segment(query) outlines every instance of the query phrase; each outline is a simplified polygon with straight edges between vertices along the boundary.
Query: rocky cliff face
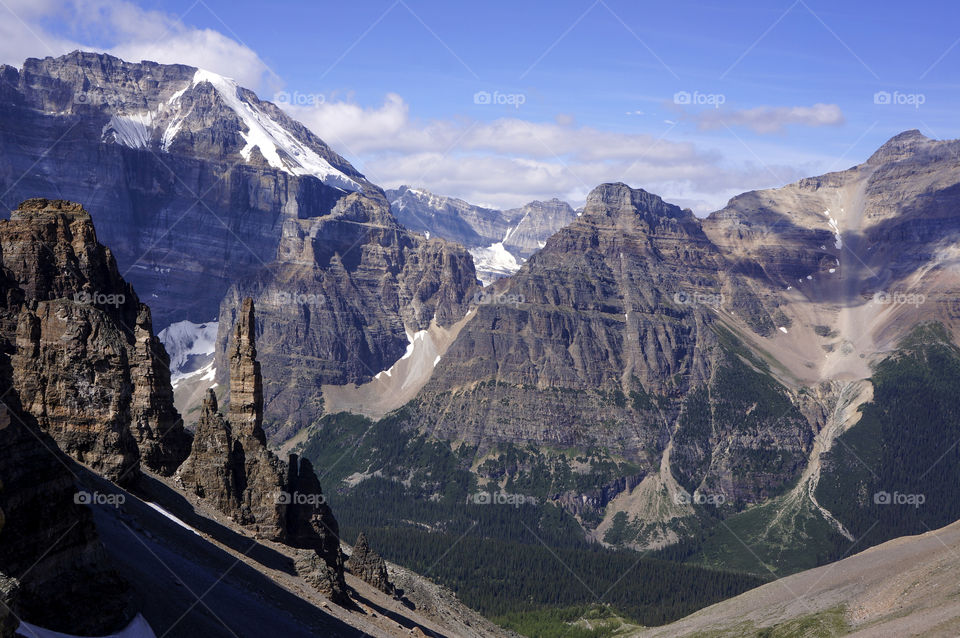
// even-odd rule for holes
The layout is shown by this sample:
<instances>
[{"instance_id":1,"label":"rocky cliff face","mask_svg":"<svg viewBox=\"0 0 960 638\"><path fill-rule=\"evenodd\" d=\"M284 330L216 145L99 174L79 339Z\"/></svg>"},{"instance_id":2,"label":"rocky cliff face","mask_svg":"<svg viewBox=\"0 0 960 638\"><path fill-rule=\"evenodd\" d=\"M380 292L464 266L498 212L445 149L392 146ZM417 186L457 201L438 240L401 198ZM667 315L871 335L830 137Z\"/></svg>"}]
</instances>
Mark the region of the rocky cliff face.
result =
<instances>
[{"instance_id":1,"label":"rocky cliff face","mask_svg":"<svg viewBox=\"0 0 960 638\"><path fill-rule=\"evenodd\" d=\"M230 345L230 403L226 420L218 411L216 396L211 389L204 401L190 455L176 474L176 480L184 489L210 501L218 509L260 536L309 551L301 558L306 562L298 567L318 590L336 600L344 600L347 594L343 578L343 563L339 548L338 525L325 501L319 482L310 463L291 455L289 463L284 463L267 449L263 425L263 399L260 366L257 359L255 307L252 298L243 301Z\"/></svg>"},{"instance_id":2,"label":"rocky cliff face","mask_svg":"<svg viewBox=\"0 0 960 638\"><path fill-rule=\"evenodd\" d=\"M464 316L476 288L476 276L470 256L460 246L435 238L427 240L398 226L382 199L352 193L335 206L331 214L314 220L289 220L275 260L255 278L235 284L224 299L220 313L216 366L222 380L229 356L228 337L241 319L236 313L244 297L253 297L260 312L259 357L263 364L266 381L263 391L267 418L276 426L287 422L293 429L309 422L321 413L320 391L322 383L340 385L368 381L403 356L413 334L427 328L433 323L446 328Z\"/></svg>"},{"instance_id":3,"label":"rocky cliff face","mask_svg":"<svg viewBox=\"0 0 960 638\"><path fill-rule=\"evenodd\" d=\"M131 478L139 466L138 441L155 444L156 459L175 458L175 448L154 435L158 416L133 405L133 396L148 397L149 379L130 380L130 359L134 358L134 329L125 329L119 320L125 311L133 322L142 309L132 294L122 307L102 309L75 301L73 295L98 285L104 291L127 291L105 249L97 244L89 218L79 207L62 202L31 201L14 214L12 221L0 223L0 394L3 404L0 408L0 566L4 605L14 602L17 617L57 630L100 635L121 627L132 615L125 582L113 569L99 541L90 510L81 503L72 463L57 447L62 443L74 456L107 473ZM137 429L132 414L140 414L142 429ZM2 623L16 625L18 620L7 618Z\"/></svg>"},{"instance_id":4,"label":"rocky cliff face","mask_svg":"<svg viewBox=\"0 0 960 638\"><path fill-rule=\"evenodd\" d=\"M619 184L598 186L589 196L582 216L558 233L513 276L494 285L448 350L416 402L417 425L439 437L476 444L478 458L495 458L506 445L521 449L528 445L573 450L604 449L608 460L627 461L634 487L641 477L659 475L664 464L690 494L702 489L724 494L732 508L757 502L783 489L802 469L815 427L790 406L790 392L761 360L747 359L739 336L753 323L775 324L776 304L757 295L749 268L741 269L705 234L700 219L654 195ZM625 483L614 478L609 486L622 485L591 506L583 493L553 495L558 502L577 501L577 513L584 508L602 511ZM754 410L747 427L739 410L750 410L750 404L781 406Z\"/></svg>"},{"instance_id":5,"label":"rocky cliff face","mask_svg":"<svg viewBox=\"0 0 960 638\"><path fill-rule=\"evenodd\" d=\"M0 191L7 192L1 205L9 209L26 198L43 196L83 201L93 212L101 238L115 250L120 271L150 303L159 329L179 320L207 321L216 316L221 298L231 283L249 276L274 257L284 220L324 215L349 191L376 190L356 170L298 122L228 79L187 66L126 62L107 55L77 52L57 58L28 59L21 69L0 66Z\"/></svg>"},{"instance_id":6,"label":"rocky cliff face","mask_svg":"<svg viewBox=\"0 0 960 638\"><path fill-rule=\"evenodd\" d=\"M0 222L0 256L9 280L6 337L15 347L10 359L14 388L23 406L68 454L111 479L123 482L135 480L140 462L163 474L171 474L187 455L190 439L173 407L167 356L153 333L149 309L139 301L131 286L120 276L111 252L99 244L90 217L79 204L39 199L25 201L6 221Z\"/></svg>"},{"instance_id":7,"label":"rocky cliff face","mask_svg":"<svg viewBox=\"0 0 960 638\"><path fill-rule=\"evenodd\" d=\"M519 208L504 211L504 215L515 221L502 240L504 247L519 259L525 260L544 247L547 239L575 220L577 215L573 208L564 201L555 198L547 201L532 201Z\"/></svg>"}]
</instances>

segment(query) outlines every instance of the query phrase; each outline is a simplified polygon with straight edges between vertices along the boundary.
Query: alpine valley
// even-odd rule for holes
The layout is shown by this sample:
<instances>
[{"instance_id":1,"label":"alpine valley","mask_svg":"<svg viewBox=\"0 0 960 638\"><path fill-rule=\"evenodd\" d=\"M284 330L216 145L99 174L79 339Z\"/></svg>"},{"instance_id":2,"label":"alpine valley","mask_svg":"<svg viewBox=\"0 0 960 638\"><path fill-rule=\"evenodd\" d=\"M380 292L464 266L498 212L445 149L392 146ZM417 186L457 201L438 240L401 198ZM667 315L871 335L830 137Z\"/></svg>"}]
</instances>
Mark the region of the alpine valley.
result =
<instances>
[{"instance_id":1,"label":"alpine valley","mask_svg":"<svg viewBox=\"0 0 960 638\"><path fill-rule=\"evenodd\" d=\"M431 193L417 184L384 191L286 112L230 79L201 69L78 52L0 67L0 208L11 213L0 225L0 556L1 636L33 627L76 635L210 636L315 635L439 636L804 635L956 635L960 630L956 555L960 497L960 143L901 132L853 168L738 196L705 217L624 183L597 184L579 210L556 198L503 210Z\"/></svg>"}]
</instances>

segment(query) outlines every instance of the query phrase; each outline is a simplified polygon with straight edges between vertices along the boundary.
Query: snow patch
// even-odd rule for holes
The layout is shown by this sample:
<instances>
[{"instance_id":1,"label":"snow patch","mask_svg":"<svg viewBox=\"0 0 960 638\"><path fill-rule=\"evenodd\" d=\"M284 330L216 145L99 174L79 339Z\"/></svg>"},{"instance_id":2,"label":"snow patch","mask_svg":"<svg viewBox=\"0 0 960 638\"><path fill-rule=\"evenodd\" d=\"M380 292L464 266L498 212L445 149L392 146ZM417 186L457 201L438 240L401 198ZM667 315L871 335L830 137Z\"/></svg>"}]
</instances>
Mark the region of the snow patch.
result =
<instances>
[{"instance_id":1,"label":"snow patch","mask_svg":"<svg viewBox=\"0 0 960 638\"><path fill-rule=\"evenodd\" d=\"M468 250L474 259L475 268L482 282L486 285L499 278L509 276L518 271L522 264L504 247L503 242L497 242L486 248L476 248Z\"/></svg>"},{"instance_id":2,"label":"snow patch","mask_svg":"<svg viewBox=\"0 0 960 638\"><path fill-rule=\"evenodd\" d=\"M129 115L113 115L110 120L102 129L102 139L106 140L112 132L113 140L117 143L132 148L144 148L148 146L151 138L150 130L153 122L153 114L148 112Z\"/></svg>"},{"instance_id":3,"label":"snow patch","mask_svg":"<svg viewBox=\"0 0 960 638\"><path fill-rule=\"evenodd\" d=\"M158 337L163 344L170 358L171 381L175 384L187 377L195 375L199 371L206 371L205 380L213 373L213 357L219 322L210 322L199 324L184 320L170 325L159 333Z\"/></svg>"},{"instance_id":4,"label":"snow patch","mask_svg":"<svg viewBox=\"0 0 960 638\"><path fill-rule=\"evenodd\" d=\"M200 532L160 506L152 502L145 502L147 505L167 518L182 527L193 532L199 536L203 536Z\"/></svg>"},{"instance_id":5,"label":"snow patch","mask_svg":"<svg viewBox=\"0 0 960 638\"><path fill-rule=\"evenodd\" d=\"M392 378L394 372L399 372L402 381L401 390L411 383L411 374L413 370L417 374L432 371L441 359L433 337L428 330L421 330L414 333L406 332L408 344L404 355L388 369L379 372L373 377L376 381L385 378Z\"/></svg>"},{"instance_id":6,"label":"snow patch","mask_svg":"<svg viewBox=\"0 0 960 638\"><path fill-rule=\"evenodd\" d=\"M823 212L823 215L827 217L829 224L834 233L835 239L835 249L842 249L842 240L838 225L838 223L832 216L829 209L828 209Z\"/></svg>"},{"instance_id":7,"label":"snow patch","mask_svg":"<svg viewBox=\"0 0 960 638\"><path fill-rule=\"evenodd\" d=\"M254 147L258 149L270 166L294 175L313 175L328 185L350 191L362 190L360 184L333 167L329 162L298 140L287 130L261 110L240 96L240 86L233 80L200 68L194 75L193 86L206 82L211 84L223 100L241 119L248 130L242 134L246 144L240 152L245 161L250 159Z\"/></svg>"}]
</instances>

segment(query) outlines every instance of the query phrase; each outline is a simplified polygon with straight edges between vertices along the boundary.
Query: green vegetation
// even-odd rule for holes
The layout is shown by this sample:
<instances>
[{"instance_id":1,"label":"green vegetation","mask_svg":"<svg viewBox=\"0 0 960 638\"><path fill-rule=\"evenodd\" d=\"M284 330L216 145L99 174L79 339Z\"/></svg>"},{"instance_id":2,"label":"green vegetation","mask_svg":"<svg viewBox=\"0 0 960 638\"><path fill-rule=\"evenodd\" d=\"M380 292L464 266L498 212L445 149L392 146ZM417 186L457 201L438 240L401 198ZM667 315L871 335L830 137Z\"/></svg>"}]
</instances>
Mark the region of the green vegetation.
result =
<instances>
[{"instance_id":1,"label":"green vegetation","mask_svg":"<svg viewBox=\"0 0 960 638\"><path fill-rule=\"evenodd\" d=\"M594 605L586 607L581 606L566 608L545 609L529 612L519 612L492 618L496 623L530 638L610 638L624 633L637 627L618 615L607 606Z\"/></svg>"},{"instance_id":2,"label":"green vegetation","mask_svg":"<svg viewBox=\"0 0 960 638\"><path fill-rule=\"evenodd\" d=\"M841 436L826 460L817 493L818 500L846 525L855 537L864 536L858 550L899 536L923 533L960 519L960 401L960 351L940 324L929 324L918 328L903 342L897 352L877 365L874 376L874 400L861 407L862 417L856 425Z\"/></svg>"},{"instance_id":3,"label":"green vegetation","mask_svg":"<svg viewBox=\"0 0 960 638\"><path fill-rule=\"evenodd\" d=\"M724 461L733 471L740 484L745 486L766 476L756 489L768 492L763 496L773 496L795 478L807 461L802 450L782 446L774 437L779 435L792 442L811 435L806 420L793 403L785 388L766 372L767 368L727 332L721 329L717 332L721 339L724 356L708 386L693 391L687 396L674 439L673 471L680 484L691 493L703 481L709 468L717 462L710 442L722 436L739 443L723 448ZM735 508L743 505L730 503Z\"/></svg>"},{"instance_id":4,"label":"green vegetation","mask_svg":"<svg viewBox=\"0 0 960 638\"><path fill-rule=\"evenodd\" d=\"M814 508L809 500L799 498L793 494L787 494L734 515L712 528L689 559L692 562L757 574L772 574L779 577L821 565L850 545Z\"/></svg>"},{"instance_id":5,"label":"green vegetation","mask_svg":"<svg viewBox=\"0 0 960 638\"><path fill-rule=\"evenodd\" d=\"M479 464L480 476L471 472L477 449L464 443L457 448L403 427L405 417L403 409L377 423L349 414L331 415L315 424L301 453L316 466L340 525L341 537L349 542L363 529L374 548L384 556L454 590L465 603L491 617L510 617L517 623L556 622L553 612L608 602L613 612L646 624L662 624L763 583L763 578L646 558L630 550L612 551L587 542L578 523L570 514L543 499L561 489L585 489L637 469L597 448L573 453L504 445ZM479 503L475 496L481 489L524 496L524 502L511 505ZM544 613L538 621L530 612Z\"/></svg>"},{"instance_id":6,"label":"green vegetation","mask_svg":"<svg viewBox=\"0 0 960 638\"><path fill-rule=\"evenodd\" d=\"M645 625L663 624L764 583L760 578L647 558L630 550L611 551L593 545L574 547L547 547L536 539L547 531L541 528L529 530L525 539L508 541L479 537L473 534L434 533L408 526L365 529L371 544L386 557L453 589L464 603L491 617L591 604L597 602L607 603L619 614ZM485 531L479 524L474 531L483 536Z\"/></svg>"}]
</instances>

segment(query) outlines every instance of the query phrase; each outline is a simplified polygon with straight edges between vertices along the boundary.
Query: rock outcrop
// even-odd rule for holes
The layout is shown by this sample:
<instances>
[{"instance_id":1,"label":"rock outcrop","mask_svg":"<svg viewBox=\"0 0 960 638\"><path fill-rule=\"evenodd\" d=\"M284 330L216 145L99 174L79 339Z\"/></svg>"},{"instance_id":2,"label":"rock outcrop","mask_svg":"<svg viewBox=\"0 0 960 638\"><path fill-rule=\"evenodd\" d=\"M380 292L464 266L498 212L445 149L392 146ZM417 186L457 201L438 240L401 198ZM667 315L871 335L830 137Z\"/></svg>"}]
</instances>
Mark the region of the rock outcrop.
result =
<instances>
[{"instance_id":1,"label":"rock outcrop","mask_svg":"<svg viewBox=\"0 0 960 638\"><path fill-rule=\"evenodd\" d=\"M216 395L211 388L203 401L200 416L196 424L191 453L175 475L178 482L185 489L209 501L218 511L231 512L237 508L241 491L238 482L240 471L235 457L234 440L230 425L219 412Z\"/></svg>"},{"instance_id":2,"label":"rock outcrop","mask_svg":"<svg viewBox=\"0 0 960 638\"><path fill-rule=\"evenodd\" d=\"M0 368L0 392L4 398L0 413L0 507L4 515L0 532L0 587L1 608L16 601L15 612L21 619L53 630L83 635L104 635L125 625L133 615L126 582L114 570L98 537L91 512L81 501L69 459L58 450L56 442L42 430L31 413L19 408L8 365ZM12 621L8 618L0 622L1 627Z\"/></svg>"},{"instance_id":3,"label":"rock outcrop","mask_svg":"<svg viewBox=\"0 0 960 638\"><path fill-rule=\"evenodd\" d=\"M312 421L322 411L321 386L365 383L403 357L413 334L435 323L446 328L465 316L476 287L476 276L470 255L461 247L441 239L425 239L397 225L383 199L355 193L343 198L329 215L311 220L289 220L275 260L256 277L236 283L221 304L216 362L220 384L225 383L227 367L235 374L231 360L235 355L230 339L244 313L238 311L244 298L253 297L262 320L257 342L264 373L264 407L271 437L284 425L288 435Z\"/></svg>"},{"instance_id":4,"label":"rock outcrop","mask_svg":"<svg viewBox=\"0 0 960 638\"><path fill-rule=\"evenodd\" d=\"M16 579L10 578L0 574L0 638L12 638L15 634L16 629L19 625L18 615L19 607L19 583Z\"/></svg>"},{"instance_id":5,"label":"rock outcrop","mask_svg":"<svg viewBox=\"0 0 960 638\"><path fill-rule=\"evenodd\" d=\"M339 546L338 525L323 495L319 482L310 463L291 455L289 463L282 462L267 448L263 425L263 399L260 366L257 359L255 307L252 298L243 300L230 345L230 400L227 419L219 413L215 393L211 389L204 400L190 455L175 475L176 480L185 490L207 500L220 510L261 537L284 543L302 550L296 566L319 591L338 601L346 600L346 586L343 579L343 562Z\"/></svg>"},{"instance_id":6,"label":"rock outcrop","mask_svg":"<svg viewBox=\"0 0 960 638\"><path fill-rule=\"evenodd\" d=\"M230 348L229 371L229 382L230 396L228 420L245 449L266 445L262 430L263 414L263 397L261 372L255 345L255 324L253 299L246 298L243 303L239 318L235 325Z\"/></svg>"},{"instance_id":7,"label":"rock outcrop","mask_svg":"<svg viewBox=\"0 0 960 638\"><path fill-rule=\"evenodd\" d=\"M113 481L130 482L136 478L140 462L163 474L171 474L189 452L189 436L173 406L167 355L152 331L150 309L140 303L132 287L120 275L111 252L99 243L89 214L80 205L60 200L31 199L21 204L8 221L0 221L0 258L8 277L7 306L0 330L15 349L11 351L12 383L23 406L65 452Z\"/></svg>"},{"instance_id":8,"label":"rock outcrop","mask_svg":"<svg viewBox=\"0 0 960 638\"><path fill-rule=\"evenodd\" d=\"M385 561L382 557L371 549L365 535L361 532L358 537L351 554L345 565L350 572L367 583L385 593L392 595L395 589L390 581Z\"/></svg>"}]
</instances>

